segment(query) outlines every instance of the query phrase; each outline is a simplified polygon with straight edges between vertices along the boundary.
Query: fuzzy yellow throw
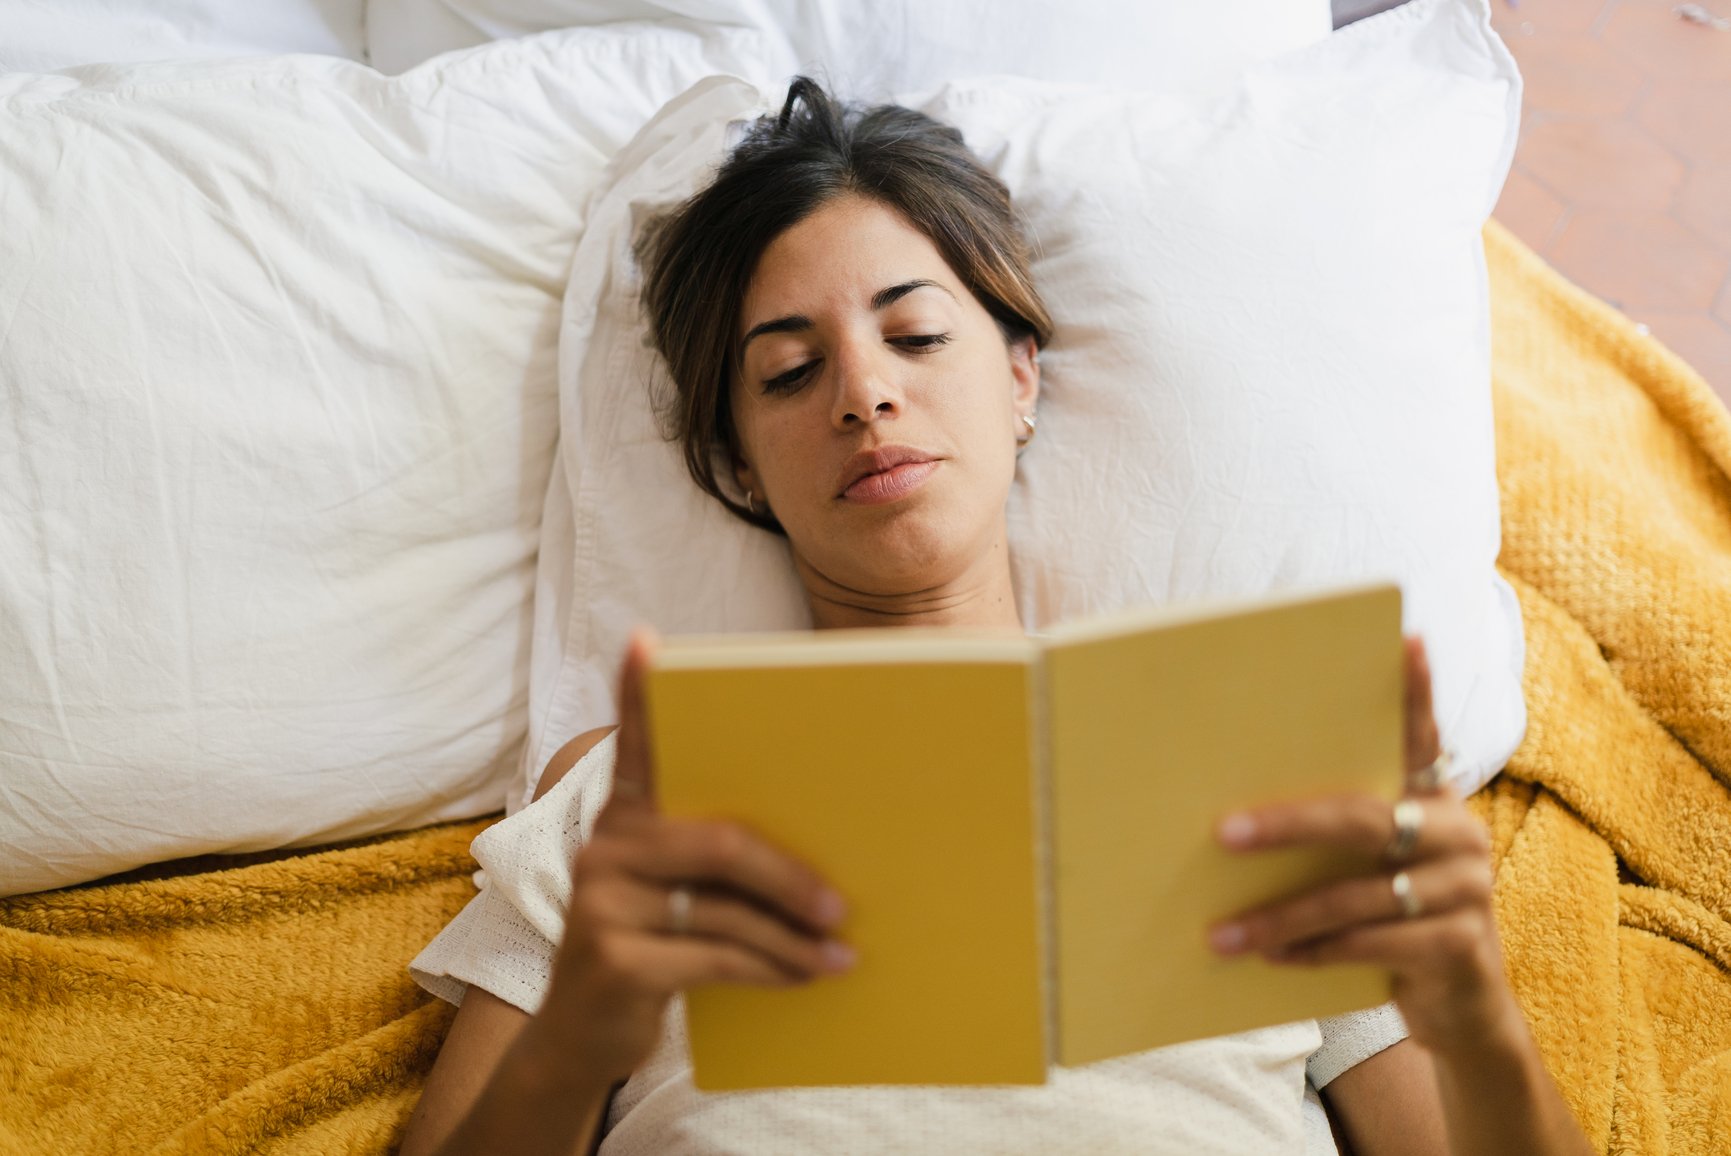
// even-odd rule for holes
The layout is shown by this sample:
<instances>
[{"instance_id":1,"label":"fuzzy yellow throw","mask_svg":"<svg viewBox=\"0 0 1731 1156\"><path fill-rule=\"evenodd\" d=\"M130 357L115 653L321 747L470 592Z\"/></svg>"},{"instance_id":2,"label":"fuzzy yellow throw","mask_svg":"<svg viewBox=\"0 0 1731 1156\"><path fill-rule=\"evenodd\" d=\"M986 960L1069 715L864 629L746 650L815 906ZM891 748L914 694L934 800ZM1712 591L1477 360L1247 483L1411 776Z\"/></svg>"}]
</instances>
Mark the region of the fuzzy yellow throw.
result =
<instances>
[{"instance_id":1,"label":"fuzzy yellow throw","mask_svg":"<svg viewBox=\"0 0 1731 1156\"><path fill-rule=\"evenodd\" d=\"M1649 1156L1731 1152L1731 418L1699 376L1632 323L1566 282L1494 223L1485 233L1492 278L1495 398L1503 522L1501 568L1521 596L1528 650L1525 684L1530 730L1502 775L1473 801L1492 827L1498 863L1497 905L1510 977L1534 1028L1547 1063L1598 1149Z\"/></svg>"},{"instance_id":2,"label":"fuzzy yellow throw","mask_svg":"<svg viewBox=\"0 0 1731 1156\"><path fill-rule=\"evenodd\" d=\"M1731 418L1696 374L1614 312L1571 287L1494 224L1486 230L1494 313L1497 428L1504 522L1503 571L1519 591L1527 624L1529 733L1502 776L1474 801L1495 832L1499 913L1510 975L1553 1074L1599 1150L1645 1154L1731 1152L1731 634ZM393 1150L452 1015L408 980L406 963L473 895L467 846L484 822L443 826L347 847L235 864L172 865L162 876L0 901L0 1153L361 1153Z\"/></svg>"},{"instance_id":3,"label":"fuzzy yellow throw","mask_svg":"<svg viewBox=\"0 0 1731 1156\"><path fill-rule=\"evenodd\" d=\"M410 981L406 964L474 895L468 845L486 822L440 826L355 846L213 870L0 900L0 1155L251 1153L349 1154L394 1151L454 1012Z\"/></svg>"}]
</instances>

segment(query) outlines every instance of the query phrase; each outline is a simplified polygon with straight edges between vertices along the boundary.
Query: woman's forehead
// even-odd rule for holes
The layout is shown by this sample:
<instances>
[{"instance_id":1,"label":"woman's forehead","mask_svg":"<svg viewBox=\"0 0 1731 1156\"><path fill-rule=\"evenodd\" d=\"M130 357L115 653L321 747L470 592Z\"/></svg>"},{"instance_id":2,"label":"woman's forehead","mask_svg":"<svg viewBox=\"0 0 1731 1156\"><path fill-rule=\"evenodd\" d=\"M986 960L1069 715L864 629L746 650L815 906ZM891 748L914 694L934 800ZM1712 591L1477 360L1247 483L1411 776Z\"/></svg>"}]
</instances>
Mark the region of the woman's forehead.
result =
<instances>
[{"instance_id":1,"label":"woman's forehead","mask_svg":"<svg viewBox=\"0 0 1731 1156\"><path fill-rule=\"evenodd\" d=\"M914 281L930 281L959 297L960 284L933 242L895 210L876 201L858 197L844 197L829 202L778 236L765 250L753 274L744 303L741 332L782 316L827 308L868 307L873 297L890 287ZM945 300L944 293L915 294Z\"/></svg>"}]
</instances>

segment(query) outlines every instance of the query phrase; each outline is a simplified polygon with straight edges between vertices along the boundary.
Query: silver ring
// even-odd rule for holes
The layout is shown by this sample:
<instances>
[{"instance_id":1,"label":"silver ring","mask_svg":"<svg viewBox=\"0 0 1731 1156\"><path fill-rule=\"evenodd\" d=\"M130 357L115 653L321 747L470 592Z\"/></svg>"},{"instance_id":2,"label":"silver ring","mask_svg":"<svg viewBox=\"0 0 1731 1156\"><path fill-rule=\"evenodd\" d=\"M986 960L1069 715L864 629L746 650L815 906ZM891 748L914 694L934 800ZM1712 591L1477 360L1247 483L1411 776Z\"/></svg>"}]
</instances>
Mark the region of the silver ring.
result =
<instances>
[{"instance_id":1,"label":"silver ring","mask_svg":"<svg viewBox=\"0 0 1731 1156\"><path fill-rule=\"evenodd\" d=\"M1403 798L1393 806L1395 833L1385 851L1385 858L1398 863L1408 858L1418 842L1425 815L1423 805L1418 799Z\"/></svg>"},{"instance_id":2,"label":"silver ring","mask_svg":"<svg viewBox=\"0 0 1731 1156\"><path fill-rule=\"evenodd\" d=\"M1444 748L1435 760L1411 774L1409 781L1410 788L1417 793L1436 793L1446 781L1454 756L1448 749Z\"/></svg>"},{"instance_id":3,"label":"silver ring","mask_svg":"<svg viewBox=\"0 0 1731 1156\"><path fill-rule=\"evenodd\" d=\"M694 898L691 888L682 885L674 888L669 894L669 921L671 935L685 935L690 931L692 911L694 904Z\"/></svg>"},{"instance_id":4,"label":"silver ring","mask_svg":"<svg viewBox=\"0 0 1731 1156\"><path fill-rule=\"evenodd\" d=\"M1394 875L1391 880L1391 886L1403 917L1407 919L1417 918L1422 912L1423 908L1414 888L1409 874L1404 870Z\"/></svg>"}]
</instances>

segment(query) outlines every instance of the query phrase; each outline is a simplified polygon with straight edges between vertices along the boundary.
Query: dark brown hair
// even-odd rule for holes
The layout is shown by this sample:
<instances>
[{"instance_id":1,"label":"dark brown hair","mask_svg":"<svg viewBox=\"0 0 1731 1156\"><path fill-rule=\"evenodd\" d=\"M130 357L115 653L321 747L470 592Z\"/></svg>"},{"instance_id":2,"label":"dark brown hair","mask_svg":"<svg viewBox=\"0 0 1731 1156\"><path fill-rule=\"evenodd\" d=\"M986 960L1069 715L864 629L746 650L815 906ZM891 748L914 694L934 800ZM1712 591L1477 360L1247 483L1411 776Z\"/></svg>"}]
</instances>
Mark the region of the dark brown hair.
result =
<instances>
[{"instance_id":1,"label":"dark brown hair","mask_svg":"<svg viewBox=\"0 0 1731 1156\"><path fill-rule=\"evenodd\" d=\"M718 458L730 466L739 448L729 400L730 385L738 367L738 322L750 281L762 253L778 236L836 197L851 194L869 198L897 211L928 238L1010 341L1031 337L1040 348L1049 340L1052 322L1030 278L1028 247L1015 220L1008 191L968 150L958 130L905 107L844 105L810 78L796 77L779 114L758 118L723 164L713 182L645 234L638 253L644 269L643 297L656 347L667 363L676 393L670 424L695 482L740 518L779 533L774 517L751 510L733 498L717 477Z\"/></svg>"}]
</instances>

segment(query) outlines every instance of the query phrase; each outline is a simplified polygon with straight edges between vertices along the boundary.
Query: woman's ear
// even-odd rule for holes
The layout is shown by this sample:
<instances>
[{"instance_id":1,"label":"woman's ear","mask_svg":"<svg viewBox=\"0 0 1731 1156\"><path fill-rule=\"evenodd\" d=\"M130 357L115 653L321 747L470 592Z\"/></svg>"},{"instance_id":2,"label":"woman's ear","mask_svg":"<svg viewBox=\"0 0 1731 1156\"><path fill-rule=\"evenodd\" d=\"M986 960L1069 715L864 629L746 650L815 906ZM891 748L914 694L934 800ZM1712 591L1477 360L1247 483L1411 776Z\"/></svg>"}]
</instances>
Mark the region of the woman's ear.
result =
<instances>
[{"instance_id":1,"label":"woman's ear","mask_svg":"<svg viewBox=\"0 0 1731 1156\"><path fill-rule=\"evenodd\" d=\"M735 454L733 458L733 470L735 479L742 493L754 494L761 500L763 493L762 487L749 463L740 454Z\"/></svg>"},{"instance_id":2,"label":"woman's ear","mask_svg":"<svg viewBox=\"0 0 1731 1156\"><path fill-rule=\"evenodd\" d=\"M1014 339L1009 345L1010 364L1012 376L1013 400L1017 414L1031 413L1037 405L1040 383L1039 351L1033 336Z\"/></svg>"}]
</instances>

